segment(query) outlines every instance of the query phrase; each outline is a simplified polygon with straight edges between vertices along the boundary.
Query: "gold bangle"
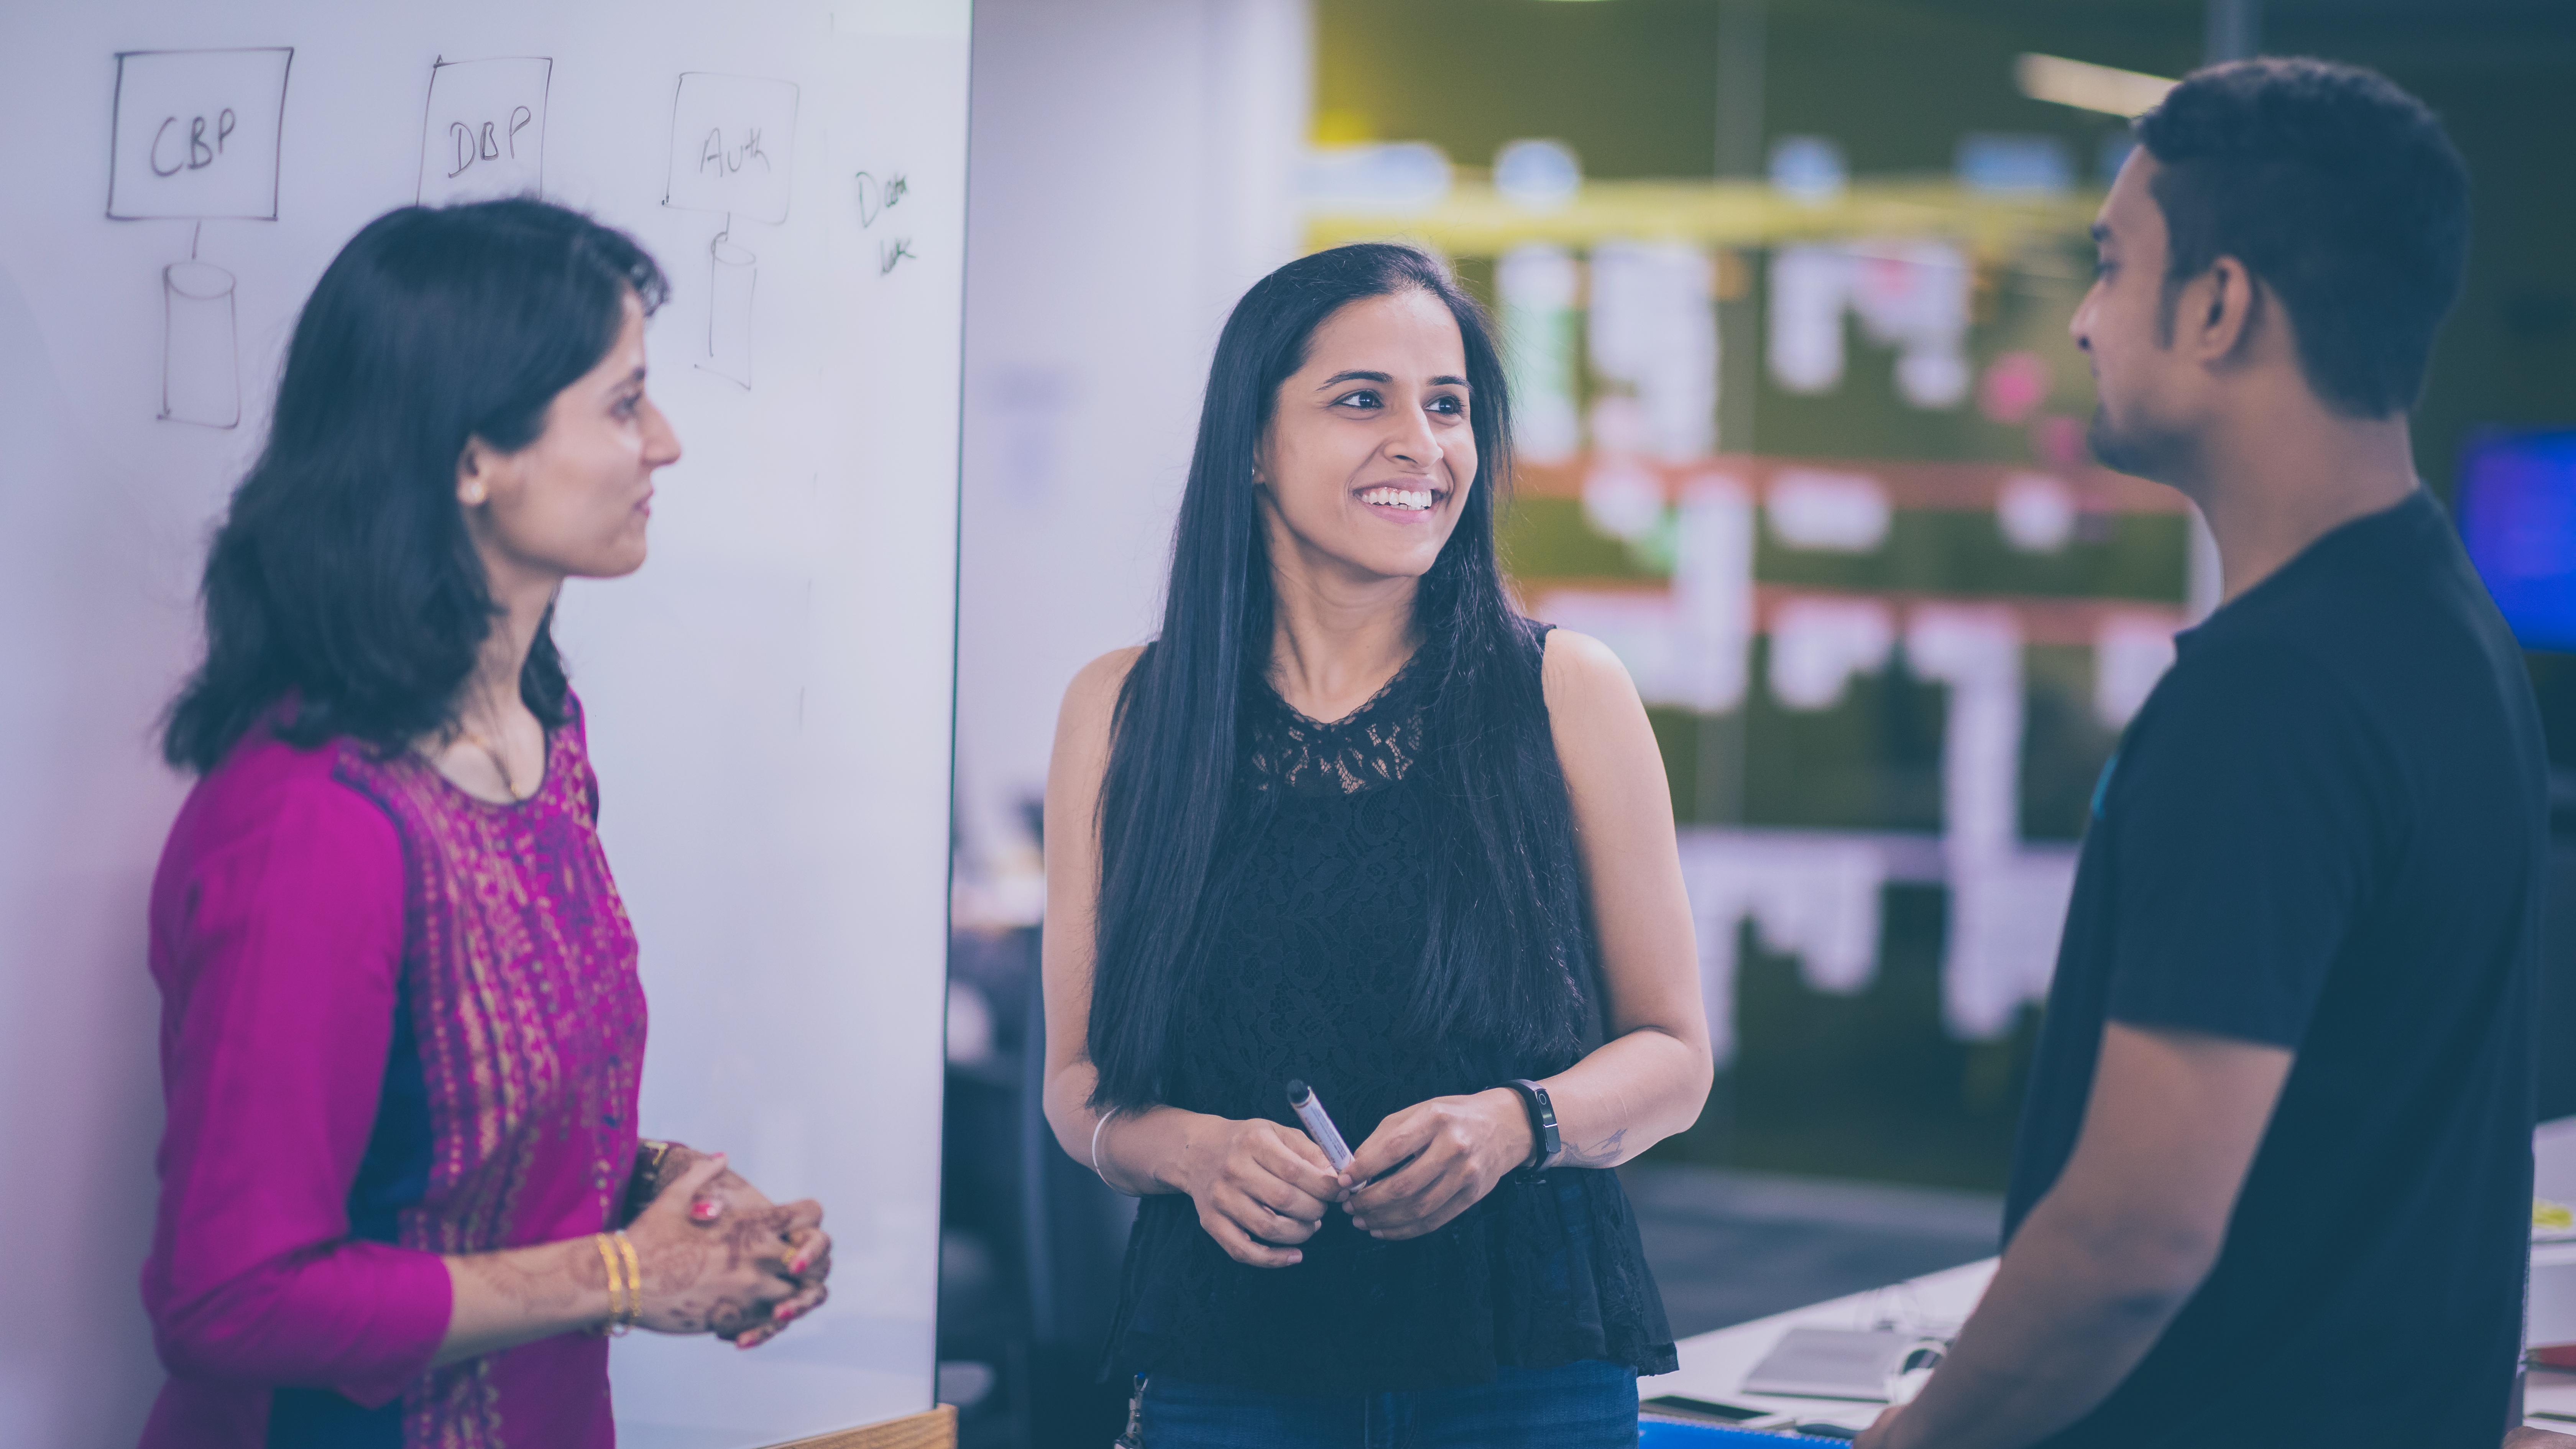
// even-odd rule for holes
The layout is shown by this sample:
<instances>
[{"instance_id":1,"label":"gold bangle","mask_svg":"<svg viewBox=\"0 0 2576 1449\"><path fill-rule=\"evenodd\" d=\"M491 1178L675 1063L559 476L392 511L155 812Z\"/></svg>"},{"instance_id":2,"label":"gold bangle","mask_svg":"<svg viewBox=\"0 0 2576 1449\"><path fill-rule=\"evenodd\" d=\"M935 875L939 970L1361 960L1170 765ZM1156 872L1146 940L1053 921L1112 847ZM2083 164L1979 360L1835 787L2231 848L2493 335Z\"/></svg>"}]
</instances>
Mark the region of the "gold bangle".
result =
<instances>
[{"instance_id":1,"label":"gold bangle","mask_svg":"<svg viewBox=\"0 0 2576 1449\"><path fill-rule=\"evenodd\" d=\"M594 1244L601 1256L604 1268L608 1306L608 1318L596 1331L605 1334L616 1334L624 1331L621 1325L622 1313L620 1303L624 1288L624 1272L622 1263L608 1233L594 1233Z\"/></svg>"},{"instance_id":2,"label":"gold bangle","mask_svg":"<svg viewBox=\"0 0 2576 1449\"><path fill-rule=\"evenodd\" d=\"M625 1269L628 1297L627 1310L620 1322L617 1331L622 1333L639 1323L642 1315L642 1278L639 1255L626 1232L619 1230L612 1233Z\"/></svg>"}]
</instances>

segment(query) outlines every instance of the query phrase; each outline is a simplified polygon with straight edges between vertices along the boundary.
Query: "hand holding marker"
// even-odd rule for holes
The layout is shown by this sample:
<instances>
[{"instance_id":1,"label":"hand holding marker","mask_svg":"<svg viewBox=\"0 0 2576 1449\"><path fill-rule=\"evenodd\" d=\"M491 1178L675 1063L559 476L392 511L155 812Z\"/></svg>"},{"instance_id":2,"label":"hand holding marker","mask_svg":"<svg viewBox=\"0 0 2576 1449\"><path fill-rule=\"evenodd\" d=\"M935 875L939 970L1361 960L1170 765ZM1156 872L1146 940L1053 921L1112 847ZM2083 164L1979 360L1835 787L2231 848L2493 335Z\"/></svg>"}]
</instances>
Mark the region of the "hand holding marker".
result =
<instances>
[{"instance_id":1,"label":"hand holding marker","mask_svg":"<svg viewBox=\"0 0 2576 1449\"><path fill-rule=\"evenodd\" d=\"M1336 1173L1343 1171L1354 1157L1318 1097L1302 1079L1291 1079L1286 1085L1288 1100L1309 1134L1323 1150Z\"/></svg>"}]
</instances>

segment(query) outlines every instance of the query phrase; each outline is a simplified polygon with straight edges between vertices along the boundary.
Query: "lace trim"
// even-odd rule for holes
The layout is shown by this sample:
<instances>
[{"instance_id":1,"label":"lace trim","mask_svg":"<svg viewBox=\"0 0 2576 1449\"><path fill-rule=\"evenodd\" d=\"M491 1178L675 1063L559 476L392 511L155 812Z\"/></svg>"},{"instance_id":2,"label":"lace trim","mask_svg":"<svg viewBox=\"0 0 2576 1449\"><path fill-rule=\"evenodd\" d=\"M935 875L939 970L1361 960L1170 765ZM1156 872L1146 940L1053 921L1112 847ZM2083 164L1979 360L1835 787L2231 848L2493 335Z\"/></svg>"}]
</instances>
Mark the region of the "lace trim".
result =
<instances>
[{"instance_id":1,"label":"lace trim","mask_svg":"<svg viewBox=\"0 0 2576 1449\"><path fill-rule=\"evenodd\" d=\"M1275 786L1300 796L1354 795L1403 780L1422 750L1424 706L1413 683L1426 650L1419 649L1370 699L1337 721L1318 721L1294 709L1265 678L1256 688L1256 709L1248 713L1248 761L1252 789L1265 792Z\"/></svg>"}]
</instances>

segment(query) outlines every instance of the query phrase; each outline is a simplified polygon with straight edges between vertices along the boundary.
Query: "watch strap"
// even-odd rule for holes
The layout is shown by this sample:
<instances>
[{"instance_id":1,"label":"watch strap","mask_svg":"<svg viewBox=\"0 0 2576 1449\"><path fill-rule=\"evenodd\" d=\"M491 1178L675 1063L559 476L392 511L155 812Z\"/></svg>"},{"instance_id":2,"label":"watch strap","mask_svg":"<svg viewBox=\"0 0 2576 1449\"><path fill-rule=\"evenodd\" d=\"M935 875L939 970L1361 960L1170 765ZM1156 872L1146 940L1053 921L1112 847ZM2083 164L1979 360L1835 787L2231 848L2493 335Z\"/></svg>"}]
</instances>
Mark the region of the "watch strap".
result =
<instances>
[{"instance_id":1,"label":"watch strap","mask_svg":"<svg viewBox=\"0 0 2576 1449\"><path fill-rule=\"evenodd\" d=\"M1554 1163L1561 1153L1560 1133L1552 1102L1546 1089L1533 1080L1515 1078L1506 1085L1522 1097L1529 1119L1533 1140L1533 1158L1523 1166L1541 1171Z\"/></svg>"}]
</instances>

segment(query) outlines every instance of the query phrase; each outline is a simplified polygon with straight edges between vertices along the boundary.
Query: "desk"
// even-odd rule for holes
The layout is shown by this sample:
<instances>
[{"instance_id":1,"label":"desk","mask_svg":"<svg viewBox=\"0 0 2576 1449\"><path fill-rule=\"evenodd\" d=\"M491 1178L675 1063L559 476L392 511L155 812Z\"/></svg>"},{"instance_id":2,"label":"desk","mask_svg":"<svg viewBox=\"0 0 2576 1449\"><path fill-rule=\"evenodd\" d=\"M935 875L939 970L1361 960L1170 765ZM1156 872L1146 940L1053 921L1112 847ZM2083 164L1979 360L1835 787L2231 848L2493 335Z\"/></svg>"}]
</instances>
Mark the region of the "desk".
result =
<instances>
[{"instance_id":1,"label":"desk","mask_svg":"<svg viewBox=\"0 0 2576 1449\"><path fill-rule=\"evenodd\" d=\"M2576 1341L2576 1242L2554 1242L2533 1245L2526 1311L2526 1343L2561 1343ZM2543 1412L2557 1417L2526 1417L2526 1426L2576 1435L2576 1373L2534 1368L2526 1380L2524 1408L2527 1415Z\"/></svg>"},{"instance_id":2,"label":"desk","mask_svg":"<svg viewBox=\"0 0 2576 1449\"><path fill-rule=\"evenodd\" d=\"M1801 1420L1862 1428L1886 1407L1880 1403L1745 1394L1741 1386L1749 1373L1791 1327L1866 1329L1888 1324L1908 1331L1925 1330L1948 1334L1967 1321L2000 1261L1990 1258L1904 1282L1796 1309L1682 1340L1678 1345L1679 1367L1674 1373L1640 1379L1640 1399L1666 1394L1688 1395L1796 1415Z\"/></svg>"},{"instance_id":3,"label":"desk","mask_svg":"<svg viewBox=\"0 0 2576 1449\"><path fill-rule=\"evenodd\" d=\"M1678 1344L1679 1367L1674 1373L1640 1379L1640 1398L1680 1394L1795 1415L1801 1420L1864 1428L1884 1409L1881 1403L1746 1394L1741 1387L1750 1372L1791 1327L1865 1329L1887 1324L1907 1330L1953 1331L1973 1312L2000 1260L1990 1258L1895 1285L1838 1298L1685 1339ZM2534 1369L2525 1388L2524 1412L2569 1416L2526 1418L2527 1427L2576 1434L2576 1374ZM2536 1245L2533 1255L2534 1269L2576 1268L2576 1243Z\"/></svg>"}]
</instances>

